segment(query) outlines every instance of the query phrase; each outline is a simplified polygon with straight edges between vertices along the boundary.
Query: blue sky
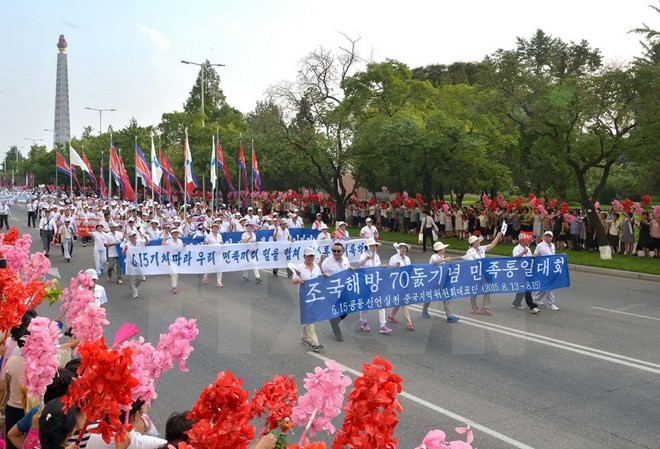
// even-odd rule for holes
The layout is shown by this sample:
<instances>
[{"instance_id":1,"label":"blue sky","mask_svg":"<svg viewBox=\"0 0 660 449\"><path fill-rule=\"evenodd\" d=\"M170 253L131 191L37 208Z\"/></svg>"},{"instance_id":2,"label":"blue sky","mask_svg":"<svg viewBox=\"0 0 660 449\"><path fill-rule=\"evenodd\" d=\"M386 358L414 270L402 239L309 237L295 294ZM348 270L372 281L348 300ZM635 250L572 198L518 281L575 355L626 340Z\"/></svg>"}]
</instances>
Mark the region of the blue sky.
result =
<instances>
[{"instance_id":1,"label":"blue sky","mask_svg":"<svg viewBox=\"0 0 660 449\"><path fill-rule=\"evenodd\" d=\"M197 68L179 63L183 59L227 64L218 70L228 102L245 113L253 109L268 87L282 80L294 80L300 59L320 45L332 49L343 43L340 32L362 37L359 48L363 57L374 60L397 59L413 67L434 63L477 60L499 48L513 48L516 36L529 37L538 27L565 40L586 40L600 49L608 60L626 63L641 52L637 37L626 33L643 22L660 29L658 16L648 6L653 0L556 0L550 3L518 0L474 0L469 2L337 0L332 2L309 0L256 1L194 0L188 1L152 0L130 1L3 1L0 22L4 44L0 73L0 124L0 155L12 145L24 146L24 154L32 143L24 138L43 138L46 145L52 145L52 134L42 129L53 129L57 43L60 33L68 40L69 86L72 135L79 136L86 124L98 131L98 113L83 108L117 108L116 112L103 113L103 127L123 128L133 116L142 125L158 124L162 113L181 109L197 75Z\"/></svg>"}]
</instances>

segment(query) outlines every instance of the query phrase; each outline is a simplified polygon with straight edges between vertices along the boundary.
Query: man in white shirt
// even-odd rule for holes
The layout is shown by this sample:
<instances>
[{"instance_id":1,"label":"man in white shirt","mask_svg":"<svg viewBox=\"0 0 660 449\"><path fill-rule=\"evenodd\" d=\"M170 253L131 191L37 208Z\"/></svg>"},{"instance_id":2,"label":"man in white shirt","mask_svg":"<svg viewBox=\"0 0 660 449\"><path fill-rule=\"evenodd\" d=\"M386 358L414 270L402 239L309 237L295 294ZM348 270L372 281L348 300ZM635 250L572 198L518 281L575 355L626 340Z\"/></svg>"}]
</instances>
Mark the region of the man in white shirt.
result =
<instances>
[{"instance_id":1,"label":"man in white shirt","mask_svg":"<svg viewBox=\"0 0 660 449\"><path fill-rule=\"evenodd\" d=\"M107 250L105 246L105 232L103 232L103 226L100 222L95 226L95 231L93 231L92 236L94 243L94 260L95 264L96 272L98 276L102 275L105 265L107 261Z\"/></svg>"},{"instance_id":2,"label":"man in white shirt","mask_svg":"<svg viewBox=\"0 0 660 449\"><path fill-rule=\"evenodd\" d=\"M76 235L75 230L71 223L71 218L67 216L64 219L64 224L59 228L58 233L60 236L61 241L64 254L64 258L66 262L71 262L71 252L73 245L73 240Z\"/></svg>"},{"instance_id":3,"label":"man in white shirt","mask_svg":"<svg viewBox=\"0 0 660 449\"><path fill-rule=\"evenodd\" d=\"M394 245L398 248L398 252L389 259L389 267L397 267L399 268L403 266L411 265L411 261L407 254L410 247L410 245L403 243L398 243ZM403 317L407 324L406 328L410 331L414 331L415 329L410 316L407 306L394 306L388 318L391 322L396 324L399 322L395 316L399 309L402 309Z\"/></svg>"},{"instance_id":4,"label":"man in white shirt","mask_svg":"<svg viewBox=\"0 0 660 449\"><path fill-rule=\"evenodd\" d=\"M538 314L540 310L533 301L531 292L517 292L511 307L518 309L524 309L521 304L523 297L532 314ZM528 234L522 234L519 239L518 245L513 249L512 254L513 257L532 257L532 250L528 247L532 237Z\"/></svg>"},{"instance_id":5,"label":"man in white shirt","mask_svg":"<svg viewBox=\"0 0 660 449\"><path fill-rule=\"evenodd\" d=\"M95 304L99 306L104 305L107 301L107 296L104 287L98 284L98 276L95 269L90 268L90 269L85 270L84 274L89 275L94 282L94 286L92 290L93 290L95 298Z\"/></svg>"},{"instance_id":6,"label":"man in white shirt","mask_svg":"<svg viewBox=\"0 0 660 449\"><path fill-rule=\"evenodd\" d=\"M208 245L215 246L223 244L223 240L221 234L217 231L219 231L219 224L220 220L217 220L211 224L211 232L205 236L203 243L204 245ZM222 282L222 270L215 273L217 278L216 287L219 288L223 288L224 286ZM203 279L203 284L206 285L208 284L208 273L205 273Z\"/></svg>"},{"instance_id":7,"label":"man in white shirt","mask_svg":"<svg viewBox=\"0 0 660 449\"><path fill-rule=\"evenodd\" d=\"M303 219L299 216L298 215L298 209L294 209L293 214L287 226L291 229L300 229L304 228L304 226Z\"/></svg>"},{"instance_id":8,"label":"man in white shirt","mask_svg":"<svg viewBox=\"0 0 660 449\"><path fill-rule=\"evenodd\" d=\"M360 229L360 238L372 239L377 240L378 238L378 232L377 228L373 225L371 218L366 218L366 225Z\"/></svg>"},{"instance_id":9,"label":"man in white shirt","mask_svg":"<svg viewBox=\"0 0 660 449\"><path fill-rule=\"evenodd\" d=\"M377 249L380 243L376 242L373 238L369 238L365 244L366 248L362 254L359 261L361 268L382 267L379 255L377 253ZM387 327L386 320L386 309L378 309L380 326L379 332L383 334L387 334L391 333L391 329ZM359 311L359 318L361 322L361 329L364 331L370 331L367 319L367 312L363 311Z\"/></svg>"},{"instance_id":10,"label":"man in white shirt","mask_svg":"<svg viewBox=\"0 0 660 449\"><path fill-rule=\"evenodd\" d=\"M324 224L322 220L322 214L318 213L316 214L316 218L312 225L312 230L320 231L323 224Z\"/></svg>"},{"instance_id":11,"label":"man in white shirt","mask_svg":"<svg viewBox=\"0 0 660 449\"><path fill-rule=\"evenodd\" d=\"M3 222L5 225L7 230L9 229L8 218L10 215L10 211L9 207L6 203L6 201L2 201L0 204L0 229L2 228Z\"/></svg>"},{"instance_id":12,"label":"man in white shirt","mask_svg":"<svg viewBox=\"0 0 660 449\"><path fill-rule=\"evenodd\" d=\"M335 242L332 248L332 257L326 258L321 265L322 274L326 277L328 277L336 273L350 269L352 269L347 257L344 254L344 248L343 244L339 242ZM329 320L336 340L342 343L343 339L339 323L348 316L346 314Z\"/></svg>"},{"instance_id":13,"label":"man in white shirt","mask_svg":"<svg viewBox=\"0 0 660 449\"><path fill-rule=\"evenodd\" d=\"M180 229L176 227L171 229L171 236L168 240L163 239L162 245L166 246L170 253L175 253L184 249L185 246L179 237ZM178 274L176 270L174 263L172 266L172 270L170 274L171 282L171 294L178 294Z\"/></svg>"},{"instance_id":14,"label":"man in white shirt","mask_svg":"<svg viewBox=\"0 0 660 449\"><path fill-rule=\"evenodd\" d=\"M107 278L110 283L112 280L112 273L116 268L117 274L117 284L123 284L123 281L121 277L121 267L119 260L116 244L121 242L123 239L123 234L119 231L120 225L114 221L110 225L111 231L105 235L105 242L104 244L108 251L107 254Z\"/></svg>"},{"instance_id":15,"label":"man in white shirt","mask_svg":"<svg viewBox=\"0 0 660 449\"><path fill-rule=\"evenodd\" d=\"M546 231L543 235L543 241L537 245L533 256L546 256L555 254L555 246L553 242L553 235L552 231ZM539 305L543 304L542 300L543 296L547 298L547 303L546 308L553 311L558 311L559 309L556 303L553 289L548 291L538 292L534 295L534 302Z\"/></svg>"},{"instance_id":16,"label":"man in white shirt","mask_svg":"<svg viewBox=\"0 0 660 449\"><path fill-rule=\"evenodd\" d=\"M241 243L256 243L256 236L253 231L253 227L251 223L246 223L246 231L242 235L241 239ZM254 268L255 282L259 285L263 280L260 275L258 268ZM249 282L248 274L248 270L243 270L243 282Z\"/></svg>"},{"instance_id":17,"label":"man in white shirt","mask_svg":"<svg viewBox=\"0 0 660 449\"><path fill-rule=\"evenodd\" d=\"M143 241L138 240L137 231L132 230L128 232L128 240L122 244L122 253L125 257L129 248L136 248L145 246ZM140 274L132 274L130 277L130 283L132 294L132 298L135 299L139 297L139 293L138 288L142 281L144 277Z\"/></svg>"},{"instance_id":18,"label":"man in white shirt","mask_svg":"<svg viewBox=\"0 0 660 449\"><path fill-rule=\"evenodd\" d=\"M291 242L293 241L287 228L287 222L281 221L278 227L275 228L273 236L273 242ZM279 269L275 268L271 271L273 272L273 276L278 277L278 270ZM289 273L290 271L287 267L287 274L290 279L294 273ZM282 251L285 249L283 247Z\"/></svg>"},{"instance_id":19,"label":"man in white shirt","mask_svg":"<svg viewBox=\"0 0 660 449\"><path fill-rule=\"evenodd\" d=\"M44 215L41 219L39 224L40 234L42 241L42 246L45 256L49 258L49 253L51 242L53 238L54 233L56 229L55 221L51 217L51 212L46 208L44 212Z\"/></svg>"},{"instance_id":20,"label":"man in white shirt","mask_svg":"<svg viewBox=\"0 0 660 449\"><path fill-rule=\"evenodd\" d=\"M160 239L162 234L158 227L158 222L155 220L150 221L150 222L148 227L146 233L150 241Z\"/></svg>"},{"instance_id":21,"label":"man in white shirt","mask_svg":"<svg viewBox=\"0 0 660 449\"><path fill-rule=\"evenodd\" d=\"M36 227L36 214L37 206L36 201L27 200L28 223L28 227Z\"/></svg>"},{"instance_id":22,"label":"man in white shirt","mask_svg":"<svg viewBox=\"0 0 660 449\"><path fill-rule=\"evenodd\" d=\"M492 250L497 244L502 237L502 233L498 232L494 240L488 245L480 246L480 243L484 240L482 236L471 235L468 240L470 247L463 258L466 260L475 260L487 257L486 256L486 252ZM473 295L470 297L471 313L492 316L492 313L489 308L490 302L490 292L483 295L482 309L480 310L477 305L477 295Z\"/></svg>"}]
</instances>

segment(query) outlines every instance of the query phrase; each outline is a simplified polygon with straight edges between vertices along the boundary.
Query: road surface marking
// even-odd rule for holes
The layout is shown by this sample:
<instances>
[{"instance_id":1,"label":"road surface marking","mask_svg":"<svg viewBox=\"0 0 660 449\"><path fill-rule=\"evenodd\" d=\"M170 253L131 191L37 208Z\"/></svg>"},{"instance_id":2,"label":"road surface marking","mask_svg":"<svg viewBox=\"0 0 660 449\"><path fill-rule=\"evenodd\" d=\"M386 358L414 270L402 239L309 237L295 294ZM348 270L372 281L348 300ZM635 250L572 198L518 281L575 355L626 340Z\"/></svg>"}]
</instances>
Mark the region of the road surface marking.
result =
<instances>
[{"instance_id":1,"label":"road surface marking","mask_svg":"<svg viewBox=\"0 0 660 449\"><path fill-rule=\"evenodd\" d=\"M12 219L12 220L19 221L18 219L12 216L8 217Z\"/></svg>"},{"instance_id":2,"label":"road surface marking","mask_svg":"<svg viewBox=\"0 0 660 449\"><path fill-rule=\"evenodd\" d=\"M645 361L576 344L515 329L471 319L461 316L461 321L463 324L487 330L553 347L599 359L649 372L656 374L660 374L660 365ZM440 317L445 317L444 313L429 310L430 314ZM421 307L416 305L408 307L415 310L421 310Z\"/></svg>"},{"instance_id":3,"label":"road surface marking","mask_svg":"<svg viewBox=\"0 0 660 449\"><path fill-rule=\"evenodd\" d=\"M478 430L508 444L519 449L533 449L532 447L496 431L483 425L477 423L465 417L445 409L402 390L401 396L423 406L457 421L463 424L467 424L473 429ZM356 376L362 376L361 372L337 362L344 370ZM324 361L333 360L326 357L308 350L307 354Z\"/></svg>"},{"instance_id":4,"label":"road surface marking","mask_svg":"<svg viewBox=\"0 0 660 449\"><path fill-rule=\"evenodd\" d=\"M592 306L591 308L604 311L632 316L642 318L660 321L660 318L658 318L642 315L636 314L620 311L609 309L598 307Z\"/></svg>"}]
</instances>

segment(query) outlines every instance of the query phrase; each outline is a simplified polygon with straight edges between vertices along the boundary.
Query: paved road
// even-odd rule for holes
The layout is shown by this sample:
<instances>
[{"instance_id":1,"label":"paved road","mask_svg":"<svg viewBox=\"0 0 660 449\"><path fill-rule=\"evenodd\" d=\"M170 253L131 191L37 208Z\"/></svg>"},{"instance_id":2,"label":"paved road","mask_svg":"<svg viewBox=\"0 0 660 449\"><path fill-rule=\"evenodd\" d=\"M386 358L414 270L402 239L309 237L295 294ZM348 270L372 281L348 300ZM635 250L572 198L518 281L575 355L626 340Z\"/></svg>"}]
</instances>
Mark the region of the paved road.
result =
<instances>
[{"instance_id":1,"label":"paved road","mask_svg":"<svg viewBox=\"0 0 660 449\"><path fill-rule=\"evenodd\" d=\"M454 436L452 428L471 422L475 430L475 445L482 448L660 448L660 284L584 273L572 273L572 287L558 292L559 312L544 311L538 316L510 308L511 295L493 295L492 317L470 315L467 300L458 300L454 306L462 321L449 325L435 304L432 320L422 319L417 309L412 312L417 331L409 332L400 323L389 336L360 331L356 317L350 316L344 322L345 343L334 342L328 323L317 324L317 332L325 348L320 354L310 353L300 342L296 288L285 279L263 272L264 284L243 284L239 273L225 274L225 289L201 285L201 276L180 276L180 294L171 296L167 276L150 277L141 288L141 299L131 299L128 285L109 284L103 279L108 295L109 337L126 320L138 325L147 340L155 342L177 316L196 317L201 331L188 365L190 373L171 372L164 375L158 387L159 397L151 413L162 430L169 412L189 408L206 385L213 381L219 370L232 370L252 391L276 373L294 374L300 386L305 373L329 357L355 371L378 354L390 360L404 380L403 414L396 432L402 449L417 447L428 430L439 428ZM79 270L92 266L91 249L77 245L72 263L66 264L56 250L51 260L66 282ZM38 250L38 231L24 227L24 211L16 206L12 223L35 236L33 250ZM412 250L412 262L425 262L428 256ZM41 313L53 317L58 312L43 305ZM371 321L374 328L378 314L371 311Z\"/></svg>"}]
</instances>

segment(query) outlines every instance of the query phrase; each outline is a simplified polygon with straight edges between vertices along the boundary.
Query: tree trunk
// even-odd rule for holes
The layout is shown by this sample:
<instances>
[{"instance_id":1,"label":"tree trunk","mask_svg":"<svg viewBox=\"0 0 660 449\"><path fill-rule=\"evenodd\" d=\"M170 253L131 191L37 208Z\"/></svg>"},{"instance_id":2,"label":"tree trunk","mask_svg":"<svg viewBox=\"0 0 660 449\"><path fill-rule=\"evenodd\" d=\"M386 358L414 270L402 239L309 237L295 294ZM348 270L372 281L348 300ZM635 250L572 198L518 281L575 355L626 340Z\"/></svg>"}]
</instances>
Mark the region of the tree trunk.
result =
<instances>
[{"instance_id":1,"label":"tree trunk","mask_svg":"<svg viewBox=\"0 0 660 449\"><path fill-rule=\"evenodd\" d=\"M601 259L607 259L608 253L602 248L609 247L609 244L605 230L596 212L592 201L589 200L589 196L586 189L586 183L584 173L578 167L574 166L580 197L581 204L586 211L587 209L587 216L595 230L597 243L601 252Z\"/></svg>"},{"instance_id":2,"label":"tree trunk","mask_svg":"<svg viewBox=\"0 0 660 449\"><path fill-rule=\"evenodd\" d=\"M465 194L464 192L457 192L456 195L456 204L460 207L462 206L462 202Z\"/></svg>"},{"instance_id":3,"label":"tree trunk","mask_svg":"<svg viewBox=\"0 0 660 449\"><path fill-rule=\"evenodd\" d=\"M345 221L345 217L346 203L345 205L346 198L344 195L336 196L336 200L335 204L336 208L335 213L335 221Z\"/></svg>"},{"instance_id":4,"label":"tree trunk","mask_svg":"<svg viewBox=\"0 0 660 449\"><path fill-rule=\"evenodd\" d=\"M424 208L425 212L429 208L430 202L433 197L433 184L432 177L431 173L427 171L423 178L423 193L425 205Z\"/></svg>"}]
</instances>

